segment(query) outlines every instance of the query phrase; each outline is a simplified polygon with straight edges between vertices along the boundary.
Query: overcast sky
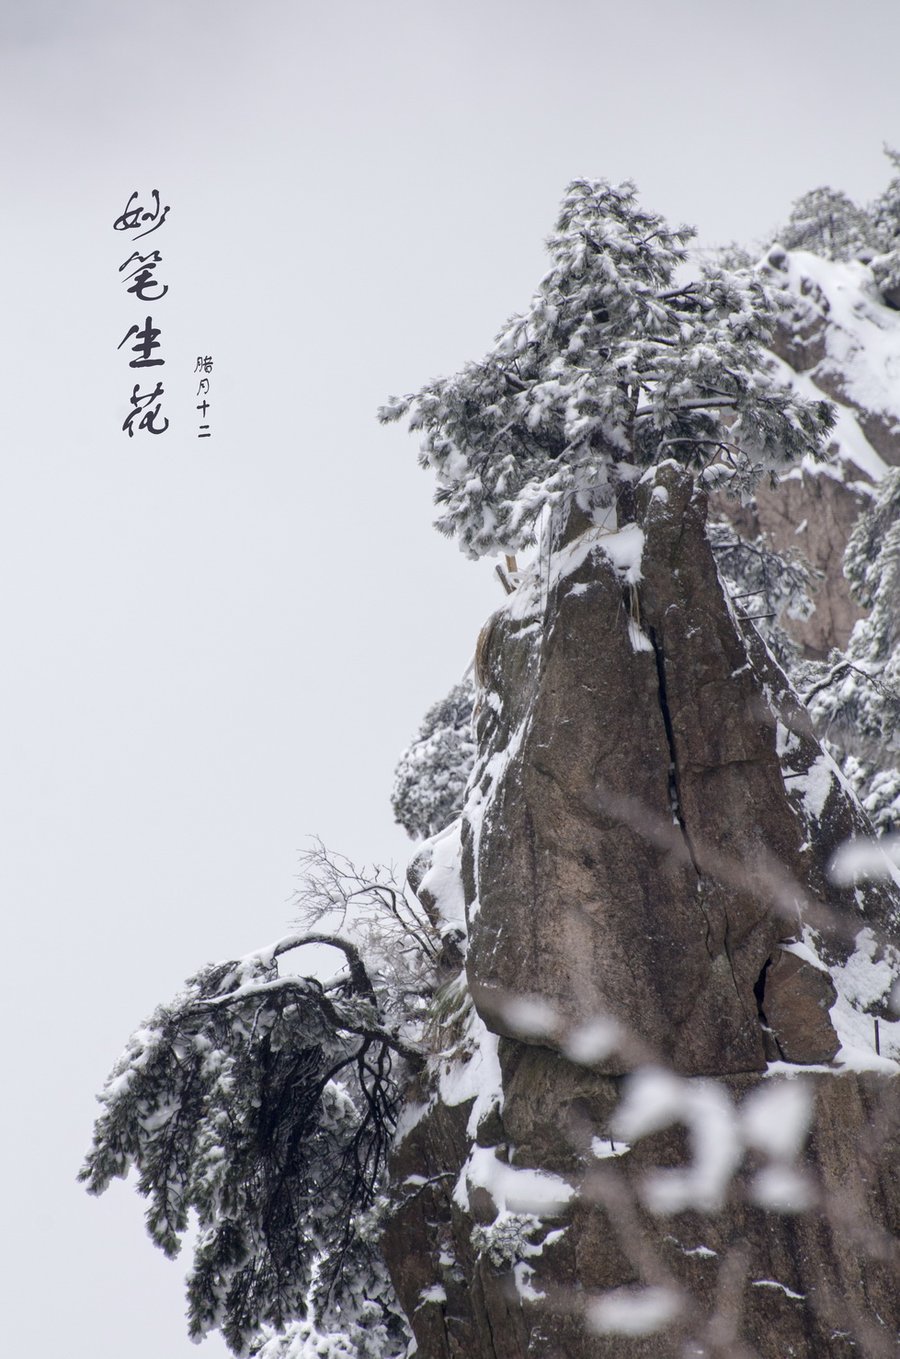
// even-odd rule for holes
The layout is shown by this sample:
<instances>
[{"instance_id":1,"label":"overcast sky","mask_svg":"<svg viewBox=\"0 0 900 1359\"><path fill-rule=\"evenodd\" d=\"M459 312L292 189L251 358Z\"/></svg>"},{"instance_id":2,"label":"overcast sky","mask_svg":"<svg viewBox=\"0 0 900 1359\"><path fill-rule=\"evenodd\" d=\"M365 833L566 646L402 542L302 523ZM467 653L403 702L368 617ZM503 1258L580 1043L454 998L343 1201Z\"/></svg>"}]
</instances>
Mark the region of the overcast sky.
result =
<instances>
[{"instance_id":1,"label":"overcast sky","mask_svg":"<svg viewBox=\"0 0 900 1359\"><path fill-rule=\"evenodd\" d=\"M87 1359L176 1359L195 1353L183 1336L182 1266L168 1263L144 1240L138 1199L122 1185L95 1203L73 1184L94 1116L93 1097L136 1023L199 965L267 943L291 925L298 852L312 832L357 860L403 860L407 846L388 805L394 762L427 708L466 670L481 622L501 598L489 564L473 565L431 529L431 488L408 435L375 424L378 403L481 354L506 315L524 305L545 268L542 246L566 182L576 176L636 179L647 207L699 225L704 243L762 239L798 194L824 181L866 200L885 182L882 141L900 144L897 0L608 3L587 0L312 4L297 0L1 0L0 15L2 518L4 1023L4 1345L9 1353ZM118 267L133 249L112 226L132 192L159 189L171 212L144 244L160 249L169 295L149 309L161 331L167 433L127 438L121 428L134 378L119 340L149 310L127 294ZM209 440L197 439L196 355L211 354Z\"/></svg>"}]
</instances>

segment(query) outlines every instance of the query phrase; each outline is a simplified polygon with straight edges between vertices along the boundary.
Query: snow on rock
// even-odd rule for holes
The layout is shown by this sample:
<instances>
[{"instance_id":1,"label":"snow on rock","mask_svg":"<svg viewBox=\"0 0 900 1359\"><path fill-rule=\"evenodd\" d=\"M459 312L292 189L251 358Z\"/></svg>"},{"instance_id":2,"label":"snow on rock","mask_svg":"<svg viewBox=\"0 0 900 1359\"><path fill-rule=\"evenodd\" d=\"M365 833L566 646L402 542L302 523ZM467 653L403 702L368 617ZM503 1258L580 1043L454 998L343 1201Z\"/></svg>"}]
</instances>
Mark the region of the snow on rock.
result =
<instances>
[{"instance_id":1,"label":"snow on rock","mask_svg":"<svg viewBox=\"0 0 900 1359\"><path fill-rule=\"evenodd\" d=\"M430 865L417 886L417 893L427 893L438 919L441 932L448 928L465 928L465 904L460 865L460 822L458 818L448 827L431 838L428 843L430 850Z\"/></svg>"},{"instance_id":2,"label":"snow on rock","mask_svg":"<svg viewBox=\"0 0 900 1359\"><path fill-rule=\"evenodd\" d=\"M452 1107L473 1101L466 1131L474 1136L480 1121L490 1110L502 1105L502 1080L498 1055L498 1037L489 1031L473 1007L469 1007L464 1037L449 1056L439 1055L435 1060L439 1097L443 1104Z\"/></svg>"},{"instance_id":3,"label":"snow on rock","mask_svg":"<svg viewBox=\"0 0 900 1359\"><path fill-rule=\"evenodd\" d=\"M644 531L636 524L631 523L616 532L603 535L598 539L598 545L614 564L618 573L626 584L637 584L641 579L641 562L645 539ZM665 487L656 487L653 494L658 490L665 491L666 500L662 503L668 503L668 493Z\"/></svg>"},{"instance_id":4,"label":"snow on rock","mask_svg":"<svg viewBox=\"0 0 900 1359\"><path fill-rule=\"evenodd\" d=\"M827 260L807 251L786 252L780 271L798 304L797 318L807 330L818 325L816 353L822 353L810 370L818 388L863 412L878 414L900 433L900 315L878 299L869 267L857 260L847 262ZM876 479L884 470L884 463L877 455L863 469Z\"/></svg>"},{"instance_id":5,"label":"snow on rock","mask_svg":"<svg viewBox=\"0 0 900 1359\"><path fill-rule=\"evenodd\" d=\"M454 1199L461 1208L469 1210L471 1190L478 1188L487 1190L500 1212L546 1216L557 1216L575 1195L575 1188L562 1177L551 1172L506 1164L498 1158L498 1147L482 1147L472 1146L470 1154L460 1174L454 1193Z\"/></svg>"},{"instance_id":6,"label":"snow on rock","mask_svg":"<svg viewBox=\"0 0 900 1359\"><path fill-rule=\"evenodd\" d=\"M900 1019L880 1018L877 1022L880 1053L876 1052L875 1019L869 1011L889 1006L900 970L900 952L892 945L879 943L871 929L863 928L856 936L854 951L844 963L833 966L831 972L839 997L830 1013L842 1045L834 1061L841 1070L876 1070L886 1073L900 1073Z\"/></svg>"},{"instance_id":7,"label":"snow on rock","mask_svg":"<svg viewBox=\"0 0 900 1359\"><path fill-rule=\"evenodd\" d=\"M830 794L836 773L831 759L823 752L816 759L805 774L793 774L793 791L799 791L802 797L804 814L817 821L821 819Z\"/></svg>"},{"instance_id":8,"label":"snow on rock","mask_svg":"<svg viewBox=\"0 0 900 1359\"><path fill-rule=\"evenodd\" d=\"M771 1288L779 1290L788 1298L799 1301L803 1301L806 1295L797 1292L791 1289L782 1283L774 1280L761 1279L751 1281L751 1286L756 1287Z\"/></svg>"}]
</instances>

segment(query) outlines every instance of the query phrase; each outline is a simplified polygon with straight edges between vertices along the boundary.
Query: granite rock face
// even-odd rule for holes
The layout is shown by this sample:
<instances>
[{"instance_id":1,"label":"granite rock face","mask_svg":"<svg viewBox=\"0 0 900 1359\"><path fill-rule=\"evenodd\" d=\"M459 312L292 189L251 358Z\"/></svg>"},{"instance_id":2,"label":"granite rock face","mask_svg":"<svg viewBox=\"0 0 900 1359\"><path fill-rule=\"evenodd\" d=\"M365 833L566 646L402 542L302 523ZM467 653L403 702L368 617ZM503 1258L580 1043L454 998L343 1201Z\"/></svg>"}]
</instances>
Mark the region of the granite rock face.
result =
<instances>
[{"instance_id":1,"label":"granite rock face","mask_svg":"<svg viewBox=\"0 0 900 1359\"><path fill-rule=\"evenodd\" d=\"M721 589L704 532L705 498L682 471L667 463L638 487L636 522L615 533L570 522L555 552L492 619L484 639L477 759L463 820L461 863L469 930L465 975L434 1039L438 1055L410 1091L394 1156L395 1201L384 1250L423 1359L620 1359L692 1354L732 1359L894 1354L900 1325L898 1289L900 1024L888 1000L900 963L896 947L900 894L890 883L834 887L826 869L836 846L869 826L815 740L805 713L751 626L735 617ZM647 1173L678 1168L667 1205L653 1198ZM649 1103L628 1122L629 1091L643 1080ZM798 1081L806 1085L814 1112L797 1116ZM875 1016L882 1020L882 1059L874 1055ZM793 1078L772 1080L773 1060Z\"/></svg>"},{"instance_id":2,"label":"granite rock face","mask_svg":"<svg viewBox=\"0 0 900 1359\"><path fill-rule=\"evenodd\" d=\"M719 584L704 530L705 498L670 465L640 489L638 521L609 543L589 532L566 550L582 559L551 586L541 626L510 612L495 623L488 650L489 698L478 716L482 774L464 821L465 878L470 910L468 973L477 1007L496 1031L518 1036L503 1018L507 996L525 993L556 1010L569 1029L603 1015L640 1040L647 1053L686 1075L762 1070L766 1063L758 993L778 946L799 936L802 891L815 865L815 887L853 922L853 907L825 884L824 865L836 842L852 833L854 812L835 799L830 833L818 833L813 846L793 803L819 753L805 717L750 626L735 619ZM778 728L793 745L792 779L783 779ZM600 1065L618 1075L632 1063L618 1048Z\"/></svg>"},{"instance_id":3,"label":"granite rock face","mask_svg":"<svg viewBox=\"0 0 900 1359\"><path fill-rule=\"evenodd\" d=\"M836 402L838 413L830 464L817 469L805 466L792 470L774 489L761 484L752 502L745 506L720 496L715 510L730 519L741 534L751 540L762 534L778 552L796 548L821 576L810 591L816 611L807 619L782 618L783 626L810 659L824 659L833 647L845 648L853 623L862 615L843 575L843 555L851 528L870 498L869 487L885 467L900 465L900 406L895 375L900 357L900 317L883 303L864 264L827 262L804 252L787 252L775 247L763 263L763 272L792 299L773 336L772 351L785 367L785 375L809 396L816 390Z\"/></svg>"},{"instance_id":4,"label":"granite rock face","mask_svg":"<svg viewBox=\"0 0 900 1359\"><path fill-rule=\"evenodd\" d=\"M742 536L751 541L762 535L776 551L784 553L796 548L818 575L809 589L815 609L807 619L783 617L782 624L808 659L824 660L834 647L844 649L855 622L863 615L843 574L843 557L849 535L861 511L869 504L868 480L862 472L851 464L839 463L832 468L815 472L799 468L774 489L761 486L750 504L744 505L724 496L717 499L717 511L727 517Z\"/></svg>"},{"instance_id":5,"label":"granite rock face","mask_svg":"<svg viewBox=\"0 0 900 1359\"><path fill-rule=\"evenodd\" d=\"M553 1217L540 1220L520 1257L491 1250L491 1218L498 1237L511 1217L470 1187L470 1210L463 1210L453 1186L467 1183L467 1106L434 1105L401 1147L394 1168L407 1196L387 1231L386 1253L424 1359L682 1359L685 1354L729 1359L892 1359L900 1320L897 1280L900 1227L900 1081L870 1074L805 1076L815 1111L803 1166L815 1199L808 1211L774 1212L755 1202L752 1169L739 1171L719 1212L688 1209L659 1216L647 1211L640 1192L646 1176L689 1160L683 1130L671 1128L649 1136L618 1155L599 1160L577 1152L577 1127L587 1119L607 1116L621 1094L613 1078L588 1075L546 1050L500 1040L507 1105L498 1125L505 1139L491 1155L534 1161L568 1175L581 1192ZM665 1325L651 1334L604 1333L591 1324L592 1306L604 1295L627 1297L643 1287L679 1299ZM755 1090L759 1078L745 1075L719 1083L738 1109Z\"/></svg>"}]
</instances>

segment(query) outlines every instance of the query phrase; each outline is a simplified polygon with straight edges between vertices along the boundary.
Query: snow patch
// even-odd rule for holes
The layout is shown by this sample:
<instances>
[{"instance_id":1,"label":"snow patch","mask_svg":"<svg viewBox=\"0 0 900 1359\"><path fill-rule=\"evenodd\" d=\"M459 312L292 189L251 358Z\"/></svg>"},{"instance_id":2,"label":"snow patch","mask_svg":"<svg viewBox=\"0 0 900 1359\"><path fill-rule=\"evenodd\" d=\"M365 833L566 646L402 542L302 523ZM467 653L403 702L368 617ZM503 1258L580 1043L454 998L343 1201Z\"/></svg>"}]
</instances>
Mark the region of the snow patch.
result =
<instances>
[{"instance_id":1,"label":"snow patch","mask_svg":"<svg viewBox=\"0 0 900 1359\"><path fill-rule=\"evenodd\" d=\"M446 1291L442 1285L438 1284L434 1284L420 1290L419 1297L419 1302L415 1310L417 1311L423 1306L430 1304L441 1304L447 1302L447 1296Z\"/></svg>"},{"instance_id":2,"label":"snow patch","mask_svg":"<svg viewBox=\"0 0 900 1359\"><path fill-rule=\"evenodd\" d=\"M762 1279L751 1281L751 1285L755 1287L760 1287L773 1288L779 1290L787 1297L793 1300L805 1301L806 1295L795 1292L785 1285L777 1281L773 1280Z\"/></svg>"},{"instance_id":3,"label":"snow patch","mask_svg":"<svg viewBox=\"0 0 900 1359\"><path fill-rule=\"evenodd\" d=\"M614 533L606 534L597 542L603 552L612 562L624 582L630 584L636 584L643 578L640 570L645 537L643 531L637 524L631 523Z\"/></svg>"},{"instance_id":4,"label":"snow patch","mask_svg":"<svg viewBox=\"0 0 900 1359\"><path fill-rule=\"evenodd\" d=\"M793 791L799 791L802 797L804 813L808 819L820 821L834 782L832 764L828 756L823 753L818 755L805 773L797 773L791 781Z\"/></svg>"},{"instance_id":5,"label":"snow patch","mask_svg":"<svg viewBox=\"0 0 900 1359\"><path fill-rule=\"evenodd\" d=\"M465 902L461 871L461 818L457 818L452 824L429 841L431 852L431 863L420 884L420 889L428 892L434 897L435 909L443 927L458 927L465 930Z\"/></svg>"},{"instance_id":6,"label":"snow patch","mask_svg":"<svg viewBox=\"0 0 900 1359\"><path fill-rule=\"evenodd\" d=\"M470 1189L478 1187L487 1190L500 1213L504 1212L534 1214L538 1216L558 1215L575 1195L575 1188L560 1176L547 1171L509 1165L498 1159L496 1147L481 1147L476 1145L472 1147L468 1158L462 1169L453 1194L454 1201L466 1212L470 1207Z\"/></svg>"},{"instance_id":7,"label":"snow patch","mask_svg":"<svg viewBox=\"0 0 900 1359\"><path fill-rule=\"evenodd\" d=\"M488 1030L473 1008L467 1019L467 1027L462 1052L447 1059L437 1059L439 1097L446 1106L453 1107L473 1099L473 1105L466 1129L473 1137L480 1121L491 1109L502 1105L502 1080L498 1054L498 1037Z\"/></svg>"},{"instance_id":8,"label":"snow patch","mask_svg":"<svg viewBox=\"0 0 900 1359\"><path fill-rule=\"evenodd\" d=\"M622 1156L631 1150L630 1143L619 1141L607 1136L603 1137L593 1136L591 1143L591 1149L593 1156L597 1159L607 1159Z\"/></svg>"}]
</instances>

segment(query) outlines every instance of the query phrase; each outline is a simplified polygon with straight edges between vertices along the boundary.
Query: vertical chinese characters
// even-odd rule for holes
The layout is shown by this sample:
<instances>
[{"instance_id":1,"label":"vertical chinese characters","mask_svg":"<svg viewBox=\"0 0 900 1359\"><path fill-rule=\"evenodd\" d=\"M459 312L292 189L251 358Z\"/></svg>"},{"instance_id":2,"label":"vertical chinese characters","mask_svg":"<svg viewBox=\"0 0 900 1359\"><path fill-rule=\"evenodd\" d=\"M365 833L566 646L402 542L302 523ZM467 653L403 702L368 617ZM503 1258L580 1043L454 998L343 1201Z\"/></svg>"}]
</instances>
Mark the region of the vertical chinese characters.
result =
<instances>
[{"instance_id":1,"label":"vertical chinese characters","mask_svg":"<svg viewBox=\"0 0 900 1359\"><path fill-rule=\"evenodd\" d=\"M157 267L162 264L162 255L157 248L142 254L136 249L118 269L128 285L126 292L142 303L157 303L167 294L168 286L157 275ZM121 427L132 438L136 428L157 435L169 428L169 419L161 413L164 389L161 379L151 389L147 375L148 390L143 391L141 381L134 385L130 399L131 409ZM159 191L155 188L150 195L150 207L143 206L137 189L131 194L124 210L113 224L114 230L128 233L132 245L161 228L170 210L169 205L162 206ZM133 324L117 346L119 350L128 345L126 352L135 356L129 359L129 367L136 370L161 367L166 362L161 352L161 329L148 313L141 324Z\"/></svg>"},{"instance_id":2,"label":"vertical chinese characters","mask_svg":"<svg viewBox=\"0 0 900 1359\"><path fill-rule=\"evenodd\" d=\"M197 396L202 396L202 401L195 408L200 412L202 421L198 429L198 438L207 438L211 437L209 424L206 420L207 412L210 408L211 403L208 399L210 391L210 379L208 375L212 372L213 360L210 355L197 357L194 373L201 373L197 394Z\"/></svg>"}]
</instances>

